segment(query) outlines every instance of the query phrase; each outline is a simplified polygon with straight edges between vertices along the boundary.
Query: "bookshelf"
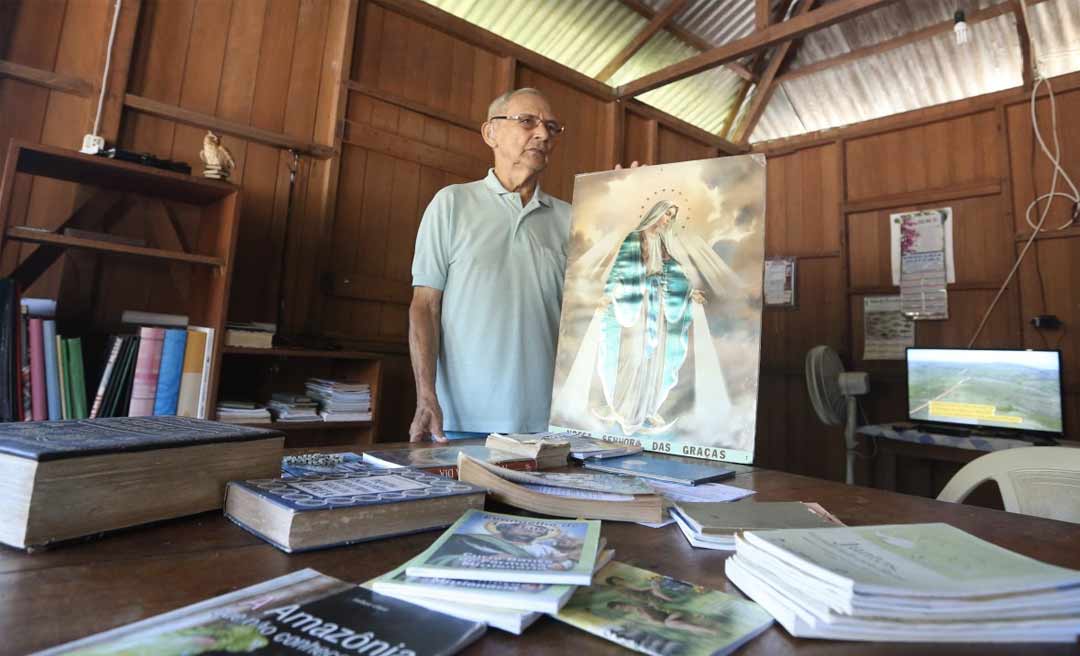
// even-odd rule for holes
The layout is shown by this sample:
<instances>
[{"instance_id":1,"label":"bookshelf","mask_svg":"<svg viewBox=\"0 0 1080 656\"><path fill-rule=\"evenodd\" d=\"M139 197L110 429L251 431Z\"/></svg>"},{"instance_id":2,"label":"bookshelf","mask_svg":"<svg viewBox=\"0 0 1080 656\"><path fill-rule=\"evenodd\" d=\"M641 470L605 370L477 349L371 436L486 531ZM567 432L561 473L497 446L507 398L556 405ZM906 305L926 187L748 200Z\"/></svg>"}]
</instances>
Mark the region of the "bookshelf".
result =
<instances>
[{"instance_id":1,"label":"bookshelf","mask_svg":"<svg viewBox=\"0 0 1080 656\"><path fill-rule=\"evenodd\" d=\"M219 399L251 399L261 402L267 401L273 392L303 393L305 380L312 377L337 378L369 384L371 392L372 421L338 422L279 422L246 425L272 427L286 433L286 447L293 448L324 446L360 447L373 444L378 434L380 402L383 375L382 356L364 351L342 350L320 350L296 348L257 348L222 346L223 364Z\"/></svg>"},{"instance_id":2,"label":"bookshelf","mask_svg":"<svg viewBox=\"0 0 1080 656\"><path fill-rule=\"evenodd\" d=\"M123 309L188 315L190 324L214 329L215 338L208 398L216 399L222 369L221 350L238 228L239 188L230 184L40 144L11 140L0 184L0 258L14 268L3 273L17 281L23 290L29 289L65 254L91 258L91 275L81 275L75 294L59 291L58 320L88 334L112 331L119 323ZM20 206L38 180L47 180L49 194L70 195L73 210L69 216L48 216L49 227L22 225L28 214ZM68 228L79 229L79 236L64 234ZM132 245L134 235L148 245Z\"/></svg>"}]
</instances>

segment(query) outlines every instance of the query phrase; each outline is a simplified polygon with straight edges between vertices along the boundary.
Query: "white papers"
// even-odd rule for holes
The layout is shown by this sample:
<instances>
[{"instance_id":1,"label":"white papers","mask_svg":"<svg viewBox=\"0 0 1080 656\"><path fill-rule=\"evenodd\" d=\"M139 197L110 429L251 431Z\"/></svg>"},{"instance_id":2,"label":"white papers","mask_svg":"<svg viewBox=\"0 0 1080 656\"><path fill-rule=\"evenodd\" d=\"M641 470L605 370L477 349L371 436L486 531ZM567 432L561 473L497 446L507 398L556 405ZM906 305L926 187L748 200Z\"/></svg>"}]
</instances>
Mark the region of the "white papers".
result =
<instances>
[{"instance_id":1,"label":"white papers","mask_svg":"<svg viewBox=\"0 0 1080 656\"><path fill-rule=\"evenodd\" d=\"M948 310L944 251L935 251L924 253L910 253L902 255L901 288L901 312L915 320L948 319Z\"/></svg>"},{"instance_id":2,"label":"white papers","mask_svg":"<svg viewBox=\"0 0 1080 656\"><path fill-rule=\"evenodd\" d=\"M952 208L943 209L893 214L890 218L890 228L892 239L892 260L894 284L899 284L901 288L901 311L916 320L937 319L948 319L946 284L955 281L955 267L953 261L952 234Z\"/></svg>"},{"instance_id":3,"label":"white papers","mask_svg":"<svg viewBox=\"0 0 1080 656\"><path fill-rule=\"evenodd\" d=\"M918 252L943 251L945 255L946 278L948 283L956 283L953 241L953 216L952 207L939 209L890 214L891 268L893 285L899 285L901 278L901 258L904 252Z\"/></svg>"},{"instance_id":4,"label":"white papers","mask_svg":"<svg viewBox=\"0 0 1080 656\"><path fill-rule=\"evenodd\" d=\"M915 330L915 322L901 312L901 296L866 296L864 300L864 339L863 360L904 360L906 356L905 348L914 346Z\"/></svg>"},{"instance_id":5,"label":"white papers","mask_svg":"<svg viewBox=\"0 0 1080 656\"><path fill-rule=\"evenodd\" d=\"M793 307L795 303L795 258L788 257L784 258L770 258L765 261L763 294L765 306L786 306Z\"/></svg>"},{"instance_id":6,"label":"white papers","mask_svg":"<svg viewBox=\"0 0 1080 656\"><path fill-rule=\"evenodd\" d=\"M650 480L646 483L654 489L657 493L674 502L728 502L737 500L753 494L755 491L717 483L689 486Z\"/></svg>"},{"instance_id":7,"label":"white papers","mask_svg":"<svg viewBox=\"0 0 1080 656\"><path fill-rule=\"evenodd\" d=\"M633 501L635 496L631 495L612 494L579 489L533 484L522 484L523 487L536 492L562 497L606 501L616 501L620 502Z\"/></svg>"}]
</instances>

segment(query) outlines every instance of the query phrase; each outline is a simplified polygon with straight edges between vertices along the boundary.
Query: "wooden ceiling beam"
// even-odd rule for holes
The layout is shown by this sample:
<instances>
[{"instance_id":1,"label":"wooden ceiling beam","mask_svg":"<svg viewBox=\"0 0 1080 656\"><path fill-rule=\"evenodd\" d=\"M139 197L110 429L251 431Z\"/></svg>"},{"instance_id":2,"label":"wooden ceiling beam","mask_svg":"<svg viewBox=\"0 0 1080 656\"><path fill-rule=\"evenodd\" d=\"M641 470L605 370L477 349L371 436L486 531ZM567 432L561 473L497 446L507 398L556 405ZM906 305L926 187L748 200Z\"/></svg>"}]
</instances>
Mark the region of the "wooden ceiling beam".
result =
<instances>
[{"instance_id":1,"label":"wooden ceiling beam","mask_svg":"<svg viewBox=\"0 0 1080 656\"><path fill-rule=\"evenodd\" d=\"M11 61L0 59L0 77L6 77L39 86L83 97L91 96L95 90L93 83L84 79L20 64Z\"/></svg>"},{"instance_id":2,"label":"wooden ceiling beam","mask_svg":"<svg viewBox=\"0 0 1080 656\"><path fill-rule=\"evenodd\" d=\"M753 131L764 112L770 100L778 85L776 78L781 68L791 55L793 58L798 47L799 40L794 39L783 43L777 47L756 89L747 112L747 116L740 127L734 139L737 144L746 145ZM793 19L806 14L814 5L816 0L803 0L792 15Z\"/></svg>"},{"instance_id":3,"label":"wooden ceiling beam","mask_svg":"<svg viewBox=\"0 0 1080 656\"><path fill-rule=\"evenodd\" d=\"M676 13L684 8L688 0L670 0L665 7L654 15L651 19L631 40L623 49L612 58L596 77L600 80L605 82L609 79L658 32L666 26Z\"/></svg>"},{"instance_id":4,"label":"wooden ceiling beam","mask_svg":"<svg viewBox=\"0 0 1080 656\"><path fill-rule=\"evenodd\" d=\"M779 78L779 82L785 82L849 63L861 59L893 50L907 45L953 31L954 22L953 18L916 31L834 57L809 64L785 73ZM1004 2L966 15L966 21L969 25L995 18L1004 14L1014 11L1009 2ZM1029 7L1047 0L1026 0ZM1025 47L1022 39L1021 48Z\"/></svg>"},{"instance_id":5,"label":"wooden ceiling beam","mask_svg":"<svg viewBox=\"0 0 1080 656\"><path fill-rule=\"evenodd\" d=\"M1015 18L1021 56L1023 88L1030 91L1034 84L1034 71L1032 59L1031 44L1025 12L1019 0L1010 0L1009 4Z\"/></svg>"},{"instance_id":6,"label":"wooden ceiling beam","mask_svg":"<svg viewBox=\"0 0 1080 656\"><path fill-rule=\"evenodd\" d=\"M666 26L666 30L689 45L701 51L711 50L714 46L703 38L684 28L674 23L670 23ZM622 4L646 18L651 19L657 12L641 0L619 0ZM747 81L756 82L758 77L750 68L736 61L732 61L723 65L737 75Z\"/></svg>"},{"instance_id":7,"label":"wooden ceiling beam","mask_svg":"<svg viewBox=\"0 0 1080 656\"><path fill-rule=\"evenodd\" d=\"M771 24L770 0L755 0L755 30L761 31L767 28Z\"/></svg>"},{"instance_id":8,"label":"wooden ceiling beam","mask_svg":"<svg viewBox=\"0 0 1080 656\"><path fill-rule=\"evenodd\" d=\"M709 50L618 87L617 96L621 98L638 95L697 74L781 43L802 37L813 32L893 3L898 0L837 0L818 9L771 26L761 31L757 31L748 36Z\"/></svg>"}]
</instances>

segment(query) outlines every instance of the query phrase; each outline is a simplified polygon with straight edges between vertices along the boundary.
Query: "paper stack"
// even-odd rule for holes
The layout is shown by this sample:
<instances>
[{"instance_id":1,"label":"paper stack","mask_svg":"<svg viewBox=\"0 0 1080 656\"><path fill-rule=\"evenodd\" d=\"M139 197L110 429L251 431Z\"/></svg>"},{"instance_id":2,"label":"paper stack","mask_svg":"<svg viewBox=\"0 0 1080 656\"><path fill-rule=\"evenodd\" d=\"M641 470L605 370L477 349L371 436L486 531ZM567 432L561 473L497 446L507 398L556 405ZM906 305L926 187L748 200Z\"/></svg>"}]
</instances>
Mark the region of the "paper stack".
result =
<instances>
[{"instance_id":1,"label":"paper stack","mask_svg":"<svg viewBox=\"0 0 1080 656\"><path fill-rule=\"evenodd\" d=\"M326 422L343 421L368 421L372 420L370 384L318 378L310 378L306 383L307 395L319 402L319 414Z\"/></svg>"},{"instance_id":2,"label":"paper stack","mask_svg":"<svg viewBox=\"0 0 1080 656\"><path fill-rule=\"evenodd\" d=\"M373 580L369 585L377 592L458 617L480 621L518 635L543 613L557 613L567 602L578 586L590 584L595 571L612 559L614 551L604 550L599 521L539 519L469 510L427 550L395 570Z\"/></svg>"},{"instance_id":3,"label":"paper stack","mask_svg":"<svg viewBox=\"0 0 1080 656\"><path fill-rule=\"evenodd\" d=\"M753 502L731 503L681 502L671 508L670 514L691 545L698 548L734 551L735 547L735 535L738 530L749 530L811 528L826 528L843 524L816 503L789 502Z\"/></svg>"},{"instance_id":4,"label":"paper stack","mask_svg":"<svg viewBox=\"0 0 1080 656\"><path fill-rule=\"evenodd\" d=\"M273 393L272 397L267 406L275 421L280 422L299 422L322 421L322 417L318 414L318 404L305 394Z\"/></svg>"},{"instance_id":5,"label":"paper stack","mask_svg":"<svg viewBox=\"0 0 1080 656\"><path fill-rule=\"evenodd\" d=\"M251 424L263 424L271 422L271 414L265 407L254 402L244 401L226 401L220 401L216 408L217 420L226 423Z\"/></svg>"},{"instance_id":6,"label":"paper stack","mask_svg":"<svg viewBox=\"0 0 1080 656\"><path fill-rule=\"evenodd\" d=\"M1074 642L1080 634L1080 572L1042 563L988 543L951 526L941 523L748 532L736 537L736 554L725 562L726 574L741 590L769 611L794 637L905 642Z\"/></svg>"}]
</instances>

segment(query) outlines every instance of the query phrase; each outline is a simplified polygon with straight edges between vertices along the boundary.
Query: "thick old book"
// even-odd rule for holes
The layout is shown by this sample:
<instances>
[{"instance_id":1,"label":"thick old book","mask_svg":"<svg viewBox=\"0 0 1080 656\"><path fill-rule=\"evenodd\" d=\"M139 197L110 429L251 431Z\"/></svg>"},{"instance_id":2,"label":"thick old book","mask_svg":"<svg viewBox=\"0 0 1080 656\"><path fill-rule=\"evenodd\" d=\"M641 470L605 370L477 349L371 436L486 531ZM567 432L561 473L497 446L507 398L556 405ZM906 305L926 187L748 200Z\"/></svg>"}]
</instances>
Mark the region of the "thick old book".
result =
<instances>
[{"instance_id":1,"label":"thick old book","mask_svg":"<svg viewBox=\"0 0 1080 656\"><path fill-rule=\"evenodd\" d=\"M308 568L271 580L41 652L39 656L57 656L63 654L232 654L308 656L315 654L360 654L392 656L452 656L482 636L487 627L482 623L454 618L329 577Z\"/></svg>"},{"instance_id":2,"label":"thick old book","mask_svg":"<svg viewBox=\"0 0 1080 656\"><path fill-rule=\"evenodd\" d=\"M409 564L406 571L408 576L490 581L587 585L591 582L599 547L600 521L541 519L469 510L431 546Z\"/></svg>"},{"instance_id":3,"label":"thick old book","mask_svg":"<svg viewBox=\"0 0 1080 656\"><path fill-rule=\"evenodd\" d=\"M473 485L407 468L338 475L234 481L228 485L224 512L229 519L280 549L289 552L334 546L446 527L471 508L483 508L484 490Z\"/></svg>"},{"instance_id":4,"label":"thick old book","mask_svg":"<svg viewBox=\"0 0 1080 656\"><path fill-rule=\"evenodd\" d=\"M63 419L60 392L60 384L58 364L58 355L56 343L56 322L52 319L46 319L42 321L45 370L47 390L48 420L58 420Z\"/></svg>"},{"instance_id":5,"label":"thick old book","mask_svg":"<svg viewBox=\"0 0 1080 656\"><path fill-rule=\"evenodd\" d=\"M165 331L154 403L153 414L157 416L163 416L176 415L187 335L187 328L172 328Z\"/></svg>"},{"instance_id":6,"label":"thick old book","mask_svg":"<svg viewBox=\"0 0 1080 656\"><path fill-rule=\"evenodd\" d=\"M586 460L584 464L585 468L606 472L640 477L689 485L695 485L735 476L735 471L718 464L702 462L688 462L644 454L640 454L600 460Z\"/></svg>"},{"instance_id":7,"label":"thick old book","mask_svg":"<svg viewBox=\"0 0 1080 656\"><path fill-rule=\"evenodd\" d=\"M228 480L275 477L279 470L284 437L278 432L183 418L159 417L155 418L122 418L9 424L0 426L0 542L19 548L29 548L106 531L221 508Z\"/></svg>"},{"instance_id":8,"label":"thick old book","mask_svg":"<svg viewBox=\"0 0 1080 656\"><path fill-rule=\"evenodd\" d=\"M552 516L656 523L665 520L664 499L638 481L633 480L619 481L613 476L606 480L610 483L609 491L597 490L595 485L586 484L588 474L566 474L543 483L529 483L511 471L505 472L500 468L479 461L462 454L459 464L459 479L486 488L492 498L508 505ZM574 487L568 487L571 477L577 477ZM530 477L540 477L530 473ZM642 490L635 486L642 485Z\"/></svg>"},{"instance_id":9,"label":"thick old book","mask_svg":"<svg viewBox=\"0 0 1080 656\"><path fill-rule=\"evenodd\" d=\"M458 474L458 456L462 453L481 461L516 470L533 471L537 470L536 461L530 458L476 445L366 451L363 455L363 461L381 467L412 467L451 478L456 478Z\"/></svg>"},{"instance_id":10,"label":"thick old book","mask_svg":"<svg viewBox=\"0 0 1080 656\"><path fill-rule=\"evenodd\" d=\"M134 381L131 392L131 398L128 407L128 415L132 417L145 416L152 416L153 414L165 329L153 327L141 327L139 333L140 339L134 374Z\"/></svg>"},{"instance_id":11,"label":"thick old book","mask_svg":"<svg viewBox=\"0 0 1080 656\"><path fill-rule=\"evenodd\" d=\"M725 573L743 592L766 608L793 636L826 639L906 642L1063 642L1074 644L1080 632L1080 572L1043 563L984 541L954 527L939 523L742 532L736 539L736 554L725 562Z\"/></svg>"},{"instance_id":12,"label":"thick old book","mask_svg":"<svg viewBox=\"0 0 1080 656\"><path fill-rule=\"evenodd\" d=\"M730 595L615 561L598 571L592 585L578 589L567 604L554 617L558 620L638 652L658 656L721 656L731 653L766 630L774 620L759 604Z\"/></svg>"},{"instance_id":13,"label":"thick old book","mask_svg":"<svg viewBox=\"0 0 1080 656\"><path fill-rule=\"evenodd\" d=\"M538 469L544 469L565 466L571 448L571 444L564 434L556 433L521 434L508 434L492 433L486 438L485 447L500 450L531 458L537 461Z\"/></svg>"},{"instance_id":14,"label":"thick old book","mask_svg":"<svg viewBox=\"0 0 1080 656\"><path fill-rule=\"evenodd\" d=\"M789 502L679 502L671 509L671 516L692 546L720 550L735 550L735 532L743 530L760 530L798 528L826 528L844 525L817 503Z\"/></svg>"}]
</instances>

